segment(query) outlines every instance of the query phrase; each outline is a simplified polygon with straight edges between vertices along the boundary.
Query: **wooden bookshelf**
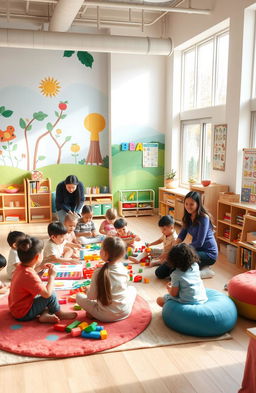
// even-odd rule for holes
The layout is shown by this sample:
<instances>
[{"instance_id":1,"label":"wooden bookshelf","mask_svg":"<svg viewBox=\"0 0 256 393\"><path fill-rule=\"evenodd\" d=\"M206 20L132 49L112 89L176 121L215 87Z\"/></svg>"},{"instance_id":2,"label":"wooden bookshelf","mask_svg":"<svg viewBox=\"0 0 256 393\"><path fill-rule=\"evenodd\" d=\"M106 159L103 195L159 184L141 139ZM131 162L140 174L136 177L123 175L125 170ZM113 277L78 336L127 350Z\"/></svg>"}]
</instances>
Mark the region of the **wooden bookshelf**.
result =
<instances>
[{"instance_id":1,"label":"wooden bookshelf","mask_svg":"<svg viewBox=\"0 0 256 393\"><path fill-rule=\"evenodd\" d=\"M52 221L52 202L51 187L51 183L50 179L36 180L38 181L27 179L27 200L28 218L28 222L48 222Z\"/></svg>"},{"instance_id":2,"label":"wooden bookshelf","mask_svg":"<svg viewBox=\"0 0 256 393\"><path fill-rule=\"evenodd\" d=\"M105 213L108 209L113 207L113 195L110 193L101 193L97 194L86 194L85 196L85 200L84 204L86 205L90 205L92 208L94 217L101 217L105 216Z\"/></svg>"},{"instance_id":3,"label":"wooden bookshelf","mask_svg":"<svg viewBox=\"0 0 256 393\"><path fill-rule=\"evenodd\" d=\"M218 201L217 224L217 239L219 243L229 244L237 248L236 263L238 267L246 270L255 269L256 267L256 247L248 242L247 241L247 234L250 232L256 232L256 206L248 203L244 203L223 201Z\"/></svg>"},{"instance_id":4,"label":"wooden bookshelf","mask_svg":"<svg viewBox=\"0 0 256 393\"><path fill-rule=\"evenodd\" d=\"M161 216L169 214L173 215L174 219L177 224L181 224L182 218L184 214L184 198L189 191L197 191L201 195L204 205L211 214L213 219L213 222L216 223L217 211L217 204L219 197L219 192L227 192L229 188L227 185L223 185L213 183L208 186L204 187L201 185L192 185L190 190L189 189L181 188L169 189L162 187L159 188L159 213Z\"/></svg>"},{"instance_id":5,"label":"wooden bookshelf","mask_svg":"<svg viewBox=\"0 0 256 393\"><path fill-rule=\"evenodd\" d=\"M27 199L26 186L26 182L24 179L22 184L12 184L11 186L18 189L18 191L14 193L7 193L5 190L11 185L0 185L0 224L4 224L9 223L7 224L27 223Z\"/></svg>"}]
</instances>

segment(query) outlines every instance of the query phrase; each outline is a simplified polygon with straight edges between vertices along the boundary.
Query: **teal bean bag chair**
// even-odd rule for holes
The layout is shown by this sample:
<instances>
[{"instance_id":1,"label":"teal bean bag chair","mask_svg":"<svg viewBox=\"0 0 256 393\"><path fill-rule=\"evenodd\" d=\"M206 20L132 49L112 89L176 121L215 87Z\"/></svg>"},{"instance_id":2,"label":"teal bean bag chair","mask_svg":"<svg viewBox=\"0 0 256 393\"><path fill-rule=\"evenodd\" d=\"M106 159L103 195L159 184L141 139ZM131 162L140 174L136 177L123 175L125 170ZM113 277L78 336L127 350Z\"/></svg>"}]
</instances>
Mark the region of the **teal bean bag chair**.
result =
<instances>
[{"instance_id":1,"label":"teal bean bag chair","mask_svg":"<svg viewBox=\"0 0 256 393\"><path fill-rule=\"evenodd\" d=\"M197 305L193 304L184 304L170 299L164 304L162 314L165 324L172 329L183 334L202 337L219 336L231 330L235 326L237 319L237 310L235 304L229 297L224 294L212 289L206 289L208 300L206 303Z\"/></svg>"}]
</instances>

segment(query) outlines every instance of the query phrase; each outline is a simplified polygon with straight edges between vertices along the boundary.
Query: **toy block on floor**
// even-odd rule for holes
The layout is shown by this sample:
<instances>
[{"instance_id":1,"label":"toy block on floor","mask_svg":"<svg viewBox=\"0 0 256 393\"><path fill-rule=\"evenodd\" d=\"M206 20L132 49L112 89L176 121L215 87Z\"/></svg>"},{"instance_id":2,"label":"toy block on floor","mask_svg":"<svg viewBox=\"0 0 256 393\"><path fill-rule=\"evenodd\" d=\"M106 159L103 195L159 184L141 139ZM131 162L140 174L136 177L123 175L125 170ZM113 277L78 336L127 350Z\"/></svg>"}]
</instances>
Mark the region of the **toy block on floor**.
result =
<instances>
[{"instance_id":1,"label":"toy block on floor","mask_svg":"<svg viewBox=\"0 0 256 393\"><path fill-rule=\"evenodd\" d=\"M81 337L85 338L100 339L101 337L101 332L96 331L86 332L84 329L81 333Z\"/></svg>"},{"instance_id":2,"label":"toy block on floor","mask_svg":"<svg viewBox=\"0 0 256 393\"><path fill-rule=\"evenodd\" d=\"M101 339L106 339L108 336L108 334L106 330L101 330L100 333Z\"/></svg>"},{"instance_id":3,"label":"toy block on floor","mask_svg":"<svg viewBox=\"0 0 256 393\"><path fill-rule=\"evenodd\" d=\"M75 321L73 322L67 326L66 325L66 330L67 332L71 332L71 330L75 328L80 324L81 324L81 321Z\"/></svg>"},{"instance_id":4,"label":"toy block on floor","mask_svg":"<svg viewBox=\"0 0 256 393\"><path fill-rule=\"evenodd\" d=\"M94 331L96 331L97 323L98 322L92 322L91 324L87 326L84 330L85 331L88 333Z\"/></svg>"},{"instance_id":5,"label":"toy block on floor","mask_svg":"<svg viewBox=\"0 0 256 393\"><path fill-rule=\"evenodd\" d=\"M78 327L74 328L73 328L70 333L72 337L76 337L81 336L81 329Z\"/></svg>"},{"instance_id":6,"label":"toy block on floor","mask_svg":"<svg viewBox=\"0 0 256 393\"><path fill-rule=\"evenodd\" d=\"M88 323L87 322L83 322L81 323L77 326L81 329L79 330L84 330L87 326L88 328Z\"/></svg>"},{"instance_id":7,"label":"toy block on floor","mask_svg":"<svg viewBox=\"0 0 256 393\"><path fill-rule=\"evenodd\" d=\"M57 323L59 324L54 324L53 329L54 327L54 330L58 331L63 332L67 329L65 328L69 325L62 323Z\"/></svg>"}]
</instances>

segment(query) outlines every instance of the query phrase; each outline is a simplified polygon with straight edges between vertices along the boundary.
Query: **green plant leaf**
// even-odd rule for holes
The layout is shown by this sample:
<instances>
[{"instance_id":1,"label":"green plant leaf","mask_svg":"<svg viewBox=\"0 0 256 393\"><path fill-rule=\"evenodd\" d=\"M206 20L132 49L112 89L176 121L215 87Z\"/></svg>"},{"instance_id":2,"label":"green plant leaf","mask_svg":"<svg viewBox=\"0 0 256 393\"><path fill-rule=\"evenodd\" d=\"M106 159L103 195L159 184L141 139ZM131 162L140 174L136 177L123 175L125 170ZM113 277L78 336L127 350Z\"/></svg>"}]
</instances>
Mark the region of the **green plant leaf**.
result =
<instances>
[{"instance_id":1,"label":"green plant leaf","mask_svg":"<svg viewBox=\"0 0 256 393\"><path fill-rule=\"evenodd\" d=\"M6 145L2 145L2 148L5 150L7 150L7 146Z\"/></svg>"},{"instance_id":2,"label":"green plant leaf","mask_svg":"<svg viewBox=\"0 0 256 393\"><path fill-rule=\"evenodd\" d=\"M20 127L23 129L27 128L26 127L26 123L24 119L20 118L19 123Z\"/></svg>"},{"instance_id":3,"label":"green plant leaf","mask_svg":"<svg viewBox=\"0 0 256 393\"><path fill-rule=\"evenodd\" d=\"M5 111L5 108L6 107L2 106L0 108L0 114L3 114L1 113Z\"/></svg>"},{"instance_id":4,"label":"green plant leaf","mask_svg":"<svg viewBox=\"0 0 256 393\"><path fill-rule=\"evenodd\" d=\"M30 131L32 129L32 125L30 125L27 127L27 131Z\"/></svg>"},{"instance_id":5,"label":"green plant leaf","mask_svg":"<svg viewBox=\"0 0 256 393\"><path fill-rule=\"evenodd\" d=\"M94 61L94 59L92 55L90 53L82 51L78 51L77 54L77 56L80 62L87 67L93 68L92 67L92 65Z\"/></svg>"},{"instance_id":6,"label":"green plant leaf","mask_svg":"<svg viewBox=\"0 0 256 393\"><path fill-rule=\"evenodd\" d=\"M38 156L38 160L44 160L46 157L47 156Z\"/></svg>"},{"instance_id":7,"label":"green plant leaf","mask_svg":"<svg viewBox=\"0 0 256 393\"><path fill-rule=\"evenodd\" d=\"M43 121L48 115L44 113L41 111L37 112L36 111L33 115L33 118L39 121Z\"/></svg>"},{"instance_id":8,"label":"green plant leaf","mask_svg":"<svg viewBox=\"0 0 256 393\"><path fill-rule=\"evenodd\" d=\"M64 57L71 57L75 52L76 51L66 50L65 49L63 56Z\"/></svg>"},{"instance_id":9,"label":"green plant leaf","mask_svg":"<svg viewBox=\"0 0 256 393\"><path fill-rule=\"evenodd\" d=\"M17 149L17 144L16 144L12 147L12 151L18 150Z\"/></svg>"},{"instance_id":10,"label":"green plant leaf","mask_svg":"<svg viewBox=\"0 0 256 393\"><path fill-rule=\"evenodd\" d=\"M64 119L67 115L66 114L62 114L61 117L61 119Z\"/></svg>"},{"instance_id":11,"label":"green plant leaf","mask_svg":"<svg viewBox=\"0 0 256 393\"><path fill-rule=\"evenodd\" d=\"M13 113L13 111L9 110L5 110L1 113L2 115L2 116L6 117L4 118L9 118Z\"/></svg>"},{"instance_id":12,"label":"green plant leaf","mask_svg":"<svg viewBox=\"0 0 256 393\"><path fill-rule=\"evenodd\" d=\"M56 110L55 113L56 117L59 117L59 114Z\"/></svg>"},{"instance_id":13,"label":"green plant leaf","mask_svg":"<svg viewBox=\"0 0 256 393\"><path fill-rule=\"evenodd\" d=\"M68 136L65 138L65 142L67 142L71 140L72 136Z\"/></svg>"},{"instance_id":14,"label":"green plant leaf","mask_svg":"<svg viewBox=\"0 0 256 393\"><path fill-rule=\"evenodd\" d=\"M48 131L52 131L53 130L53 126L49 121L46 126Z\"/></svg>"}]
</instances>

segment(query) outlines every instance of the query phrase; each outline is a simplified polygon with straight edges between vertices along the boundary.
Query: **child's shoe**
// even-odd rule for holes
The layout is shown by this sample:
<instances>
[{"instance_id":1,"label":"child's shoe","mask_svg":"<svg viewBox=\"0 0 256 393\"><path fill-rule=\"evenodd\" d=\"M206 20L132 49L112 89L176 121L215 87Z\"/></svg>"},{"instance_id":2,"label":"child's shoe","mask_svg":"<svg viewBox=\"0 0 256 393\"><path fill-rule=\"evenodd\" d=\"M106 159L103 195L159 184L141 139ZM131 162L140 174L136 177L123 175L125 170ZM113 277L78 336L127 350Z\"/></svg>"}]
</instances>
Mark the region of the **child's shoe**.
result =
<instances>
[{"instance_id":1,"label":"child's shoe","mask_svg":"<svg viewBox=\"0 0 256 393\"><path fill-rule=\"evenodd\" d=\"M211 267L207 267L203 268L200 272L201 279L212 278L215 274L215 272L214 271L209 268Z\"/></svg>"}]
</instances>

